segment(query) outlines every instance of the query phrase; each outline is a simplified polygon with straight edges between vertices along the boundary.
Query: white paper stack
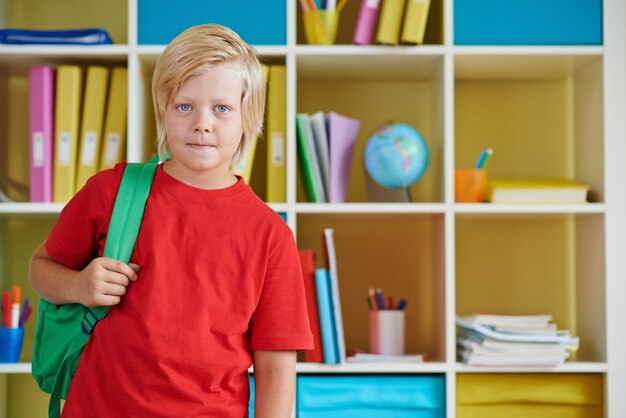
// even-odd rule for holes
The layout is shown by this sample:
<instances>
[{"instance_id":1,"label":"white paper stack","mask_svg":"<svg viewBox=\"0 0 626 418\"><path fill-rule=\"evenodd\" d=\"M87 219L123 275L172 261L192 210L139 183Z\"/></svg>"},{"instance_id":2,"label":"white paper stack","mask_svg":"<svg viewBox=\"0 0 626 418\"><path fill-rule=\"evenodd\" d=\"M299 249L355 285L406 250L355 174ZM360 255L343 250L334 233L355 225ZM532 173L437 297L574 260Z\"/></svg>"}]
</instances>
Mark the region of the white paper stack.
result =
<instances>
[{"instance_id":1,"label":"white paper stack","mask_svg":"<svg viewBox=\"0 0 626 418\"><path fill-rule=\"evenodd\" d=\"M457 340L457 355L459 360L469 365L482 366L538 366L553 367L564 363L571 353L577 351L579 344L579 339L566 330L558 330L555 324L551 323L552 317L548 315L476 315L468 317L457 317L456 321L459 328Z\"/></svg>"}]
</instances>

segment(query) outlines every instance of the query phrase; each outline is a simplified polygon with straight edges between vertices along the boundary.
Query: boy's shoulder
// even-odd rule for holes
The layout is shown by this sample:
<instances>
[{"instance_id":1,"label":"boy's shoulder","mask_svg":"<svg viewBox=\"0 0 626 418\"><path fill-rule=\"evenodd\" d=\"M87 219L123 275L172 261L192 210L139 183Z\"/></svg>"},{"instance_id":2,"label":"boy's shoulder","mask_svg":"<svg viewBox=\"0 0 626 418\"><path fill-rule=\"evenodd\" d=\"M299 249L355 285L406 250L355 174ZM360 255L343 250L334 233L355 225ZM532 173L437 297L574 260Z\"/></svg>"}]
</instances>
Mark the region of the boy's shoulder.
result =
<instances>
[{"instance_id":1,"label":"boy's shoulder","mask_svg":"<svg viewBox=\"0 0 626 418\"><path fill-rule=\"evenodd\" d=\"M103 170L90 177L78 194L84 195L97 200L102 199L103 203L115 198L125 169L127 165L127 161L122 161L111 168Z\"/></svg>"}]
</instances>

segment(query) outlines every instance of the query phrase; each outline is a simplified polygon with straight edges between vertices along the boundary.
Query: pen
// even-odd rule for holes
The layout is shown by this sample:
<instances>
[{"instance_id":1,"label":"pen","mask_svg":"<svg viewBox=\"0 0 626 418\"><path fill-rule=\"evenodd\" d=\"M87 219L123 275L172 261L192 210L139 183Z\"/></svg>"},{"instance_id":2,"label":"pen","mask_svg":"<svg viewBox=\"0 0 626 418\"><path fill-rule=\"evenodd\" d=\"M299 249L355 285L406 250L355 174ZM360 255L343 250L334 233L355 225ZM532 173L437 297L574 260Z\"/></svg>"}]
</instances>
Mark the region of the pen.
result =
<instances>
[{"instance_id":1,"label":"pen","mask_svg":"<svg viewBox=\"0 0 626 418\"><path fill-rule=\"evenodd\" d=\"M407 303L407 300L405 299L401 299L399 303L398 302L397 310L403 310L405 307Z\"/></svg>"},{"instance_id":2,"label":"pen","mask_svg":"<svg viewBox=\"0 0 626 418\"><path fill-rule=\"evenodd\" d=\"M492 154L493 154L493 150L490 148L482 151L478 160L475 167L477 169L484 169Z\"/></svg>"}]
</instances>

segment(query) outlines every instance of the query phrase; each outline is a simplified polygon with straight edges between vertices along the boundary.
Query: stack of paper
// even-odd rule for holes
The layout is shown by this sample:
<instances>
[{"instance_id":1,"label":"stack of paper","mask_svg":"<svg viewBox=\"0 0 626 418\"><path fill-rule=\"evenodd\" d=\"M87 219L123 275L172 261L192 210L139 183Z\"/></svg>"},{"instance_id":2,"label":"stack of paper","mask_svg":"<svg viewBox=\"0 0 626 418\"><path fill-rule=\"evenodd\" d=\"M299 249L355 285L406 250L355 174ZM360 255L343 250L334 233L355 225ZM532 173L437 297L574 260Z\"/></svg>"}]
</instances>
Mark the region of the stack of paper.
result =
<instances>
[{"instance_id":1,"label":"stack of paper","mask_svg":"<svg viewBox=\"0 0 626 418\"><path fill-rule=\"evenodd\" d=\"M459 360L469 365L486 366L556 366L561 364L569 357L571 353L577 351L579 344L579 337L573 337L568 330L558 330L554 324L550 323L553 318L549 315L476 315L468 317L457 317L456 321L459 328L459 332L457 340L457 352Z\"/></svg>"}]
</instances>

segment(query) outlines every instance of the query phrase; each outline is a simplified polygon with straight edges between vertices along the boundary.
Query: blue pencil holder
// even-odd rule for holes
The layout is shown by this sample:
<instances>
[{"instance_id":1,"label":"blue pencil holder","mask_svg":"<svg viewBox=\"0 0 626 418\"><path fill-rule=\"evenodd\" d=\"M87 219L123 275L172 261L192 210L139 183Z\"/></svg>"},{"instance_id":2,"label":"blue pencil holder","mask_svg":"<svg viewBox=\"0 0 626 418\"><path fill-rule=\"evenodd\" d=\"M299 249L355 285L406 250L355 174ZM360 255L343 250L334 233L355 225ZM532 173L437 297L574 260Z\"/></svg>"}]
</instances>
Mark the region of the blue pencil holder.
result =
<instances>
[{"instance_id":1,"label":"blue pencil holder","mask_svg":"<svg viewBox=\"0 0 626 418\"><path fill-rule=\"evenodd\" d=\"M22 347L24 334L24 327L16 328L8 328L0 327L0 363L18 363Z\"/></svg>"}]
</instances>

